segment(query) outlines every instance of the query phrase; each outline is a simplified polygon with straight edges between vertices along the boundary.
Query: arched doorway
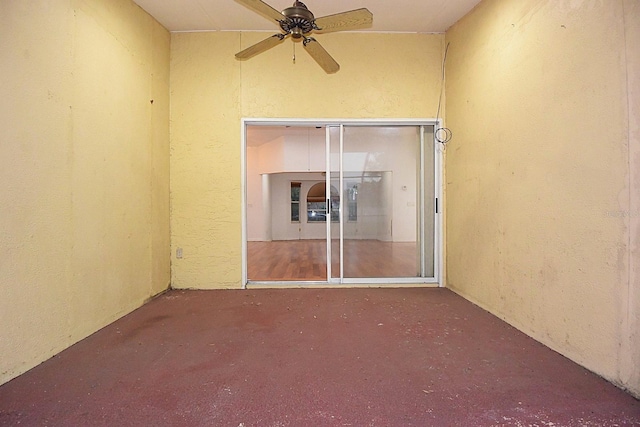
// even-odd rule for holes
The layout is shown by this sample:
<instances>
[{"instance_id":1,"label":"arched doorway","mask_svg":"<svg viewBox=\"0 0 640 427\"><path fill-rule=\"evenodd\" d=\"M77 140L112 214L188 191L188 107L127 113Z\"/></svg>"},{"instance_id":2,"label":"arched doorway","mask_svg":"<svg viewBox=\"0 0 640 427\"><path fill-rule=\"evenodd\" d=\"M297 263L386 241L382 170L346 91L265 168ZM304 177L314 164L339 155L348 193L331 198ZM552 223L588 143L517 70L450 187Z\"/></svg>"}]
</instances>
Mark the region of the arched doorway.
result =
<instances>
[{"instance_id":1,"label":"arched doorway","mask_svg":"<svg viewBox=\"0 0 640 427\"><path fill-rule=\"evenodd\" d=\"M327 216L326 181L318 182L311 187L307 193L306 202L307 221L312 222L326 222ZM330 187L330 201L329 212L331 212L331 221L335 222L339 221L339 213L340 199L338 190L332 184Z\"/></svg>"}]
</instances>

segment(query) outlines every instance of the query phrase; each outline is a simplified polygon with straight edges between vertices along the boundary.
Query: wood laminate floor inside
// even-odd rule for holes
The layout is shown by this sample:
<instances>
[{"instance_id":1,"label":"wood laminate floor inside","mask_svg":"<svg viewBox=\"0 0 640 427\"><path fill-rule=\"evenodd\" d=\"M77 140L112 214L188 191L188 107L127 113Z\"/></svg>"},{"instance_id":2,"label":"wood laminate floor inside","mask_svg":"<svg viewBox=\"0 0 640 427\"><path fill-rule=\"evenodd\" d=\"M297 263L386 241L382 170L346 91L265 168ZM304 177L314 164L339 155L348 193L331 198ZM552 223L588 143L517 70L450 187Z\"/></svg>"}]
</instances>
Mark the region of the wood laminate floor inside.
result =
<instances>
[{"instance_id":1,"label":"wood laminate floor inside","mask_svg":"<svg viewBox=\"0 0 640 427\"><path fill-rule=\"evenodd\" d=\"M247 259L248 279L252 281L323 281L327 279L326 267L327 253L325 240L295 240L291 241L270 241L248 242L248 255ZM417 246L416 242L387 242L375 240L344 240L344 276L348 278L374 278L417 277L419 272ZM339 277L339 259L338 244L336 240L332 244L332 277Z\"/></svg>"}]
</instances>

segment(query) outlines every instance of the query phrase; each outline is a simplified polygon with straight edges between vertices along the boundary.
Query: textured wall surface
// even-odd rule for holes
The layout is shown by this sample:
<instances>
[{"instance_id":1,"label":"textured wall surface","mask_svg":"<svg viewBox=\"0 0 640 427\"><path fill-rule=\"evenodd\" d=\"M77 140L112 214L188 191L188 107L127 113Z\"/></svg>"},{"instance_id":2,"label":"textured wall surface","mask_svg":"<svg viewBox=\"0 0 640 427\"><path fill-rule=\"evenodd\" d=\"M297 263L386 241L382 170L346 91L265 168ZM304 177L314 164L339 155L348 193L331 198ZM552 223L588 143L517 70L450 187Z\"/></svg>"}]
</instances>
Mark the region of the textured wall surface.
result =
<instances>
[{"instance_id":1,"label":"textured wall surface","mask_svg":"<svg viewBox=\"0 0 640 427\"><path fill-rule=\"evenodd\" d=\"M608 1L486 0L448 31L446 38L450 45L447 73L447 123L456 136L447 151L447 285L547 345L618 384L640 395L638 320L638 228L638 55L638 1Z\"/></svg>"},{"instance_id":2,"label":"textured wall surface","mask_svg":"<svg viewBox=\"0 0 640 427\"><path fill-rule=\"evenodd\" d=\"M300 43L296 44L296 64L292 63L293 45L290 41L247 61L239 62L233 57L235 53L271 34L265 33L173 33L171 45L171 202L172 286L179 288L241 288L241 118L414 118L435 117L441 83L440 76L444 35L376 34L330 34L319 36L319 40L342 66L338 74L328 75L306 54ZM177 248L182 248L183 258L176 259Z\"/></svg>"},{"instance_id":3,"label":"textured wall surface","mask_svg":"<svg viewBox=\"0 0 640 427\"><path fill-rule=\"evenodd\" d=\"M624 0L623 7L626 47L627 79L628 89L627 98L628 102L629 162L629 242L629 281L626 283L628 298L621 298L621 311L625 314L621 339L621 355L620 382L631 389L636 396L640 398L640 51L638 47L640 43L640 1L634 0Z\"/></svg>"},{"instance_id":4,"label":"textured wall surface","mask_svg":"<svg viewBox=\"0 0 640 427\"><path fill-rule=\"evenodd\" d=\"M0 2L0 129L0 206L0 243L3 255L0 259L0 324L0 383L5 382L141 305L145 300L167 288L170 280L169 237L169 119L169 33L129 0L17 1Z\"/></svg>"}]
</instances>

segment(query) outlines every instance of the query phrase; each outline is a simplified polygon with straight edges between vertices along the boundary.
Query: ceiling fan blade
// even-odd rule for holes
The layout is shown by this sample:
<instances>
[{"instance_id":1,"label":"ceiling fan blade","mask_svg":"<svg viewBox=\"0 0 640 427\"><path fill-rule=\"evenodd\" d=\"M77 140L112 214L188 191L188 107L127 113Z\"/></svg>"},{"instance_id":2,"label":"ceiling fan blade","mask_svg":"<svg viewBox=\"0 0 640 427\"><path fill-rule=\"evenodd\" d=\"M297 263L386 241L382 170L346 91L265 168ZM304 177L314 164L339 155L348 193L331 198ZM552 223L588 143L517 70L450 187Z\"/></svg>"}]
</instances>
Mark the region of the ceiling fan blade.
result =
<instances>
[{"instance_id":1,"label":"ceiling fan blade","mask_svg":"<svg viewBox=\"0 0 640 427\"><path fill-rule=\"evenodd\" d=\"M235 58L242 60L248 59L280 44L286 38L285 34L274 34L274 35L255 44L235 54Z\"/></svg>"},{"instance_id":2,"label":"ceiling fan blade","mask_svg":"<svg viewBox=\"0 0 640 427\"><path fill-rule=\"evenodd\" d=\"M284 15L279 11L275 9L271 6L267 4L260 0L236 0L236 2L240 3L248 8L265 17L270 20L278 21L285 19Z\"/></svg>"},{"instance_id":3,"label":"ceiling fan blade","mask_svg":"<svg viewBox=\"0 0 640 427\"><path fill-rule=\"evenodd\" d=\"M315 25L319 28L315 32L322 33L352 30L370 27L373 22L373 15L367 8L363 8L318 18L315 19Z\"/></svg>"},{"instance_id":4,"label":"ceiling fan blade","mask_svg":"<svg viewBox=\"0 0 640 427\"><path fill-rule=\"evenodd\" d=\"M305 49L316 62L323 68L326 73L331 74L336 73L340 68L339 64L335 61L327 51L313 38L309 37L304 39L303 44Z\"/></svg>"}]
</instances>

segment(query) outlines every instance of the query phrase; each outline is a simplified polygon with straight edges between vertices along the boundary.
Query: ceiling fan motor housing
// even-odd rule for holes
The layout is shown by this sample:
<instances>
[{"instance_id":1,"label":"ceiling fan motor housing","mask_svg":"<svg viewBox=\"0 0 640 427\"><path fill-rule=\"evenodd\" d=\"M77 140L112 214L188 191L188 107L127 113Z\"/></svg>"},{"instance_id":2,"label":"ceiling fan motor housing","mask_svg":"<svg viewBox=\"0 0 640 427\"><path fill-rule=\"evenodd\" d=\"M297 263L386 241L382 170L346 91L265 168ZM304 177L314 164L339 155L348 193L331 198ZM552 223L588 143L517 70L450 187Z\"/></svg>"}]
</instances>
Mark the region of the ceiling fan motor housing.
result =
<instances>
[{"instance_id":1,"label":"ceiling fan motor housing","mask_svg":"<svg viewBox=\"0 0 640 427\"><path fill-rule=\"evenodd\" d=\"M295 1L292 7L287 8L282 11L282 13L286 19L280 20L280 26L285 33L290 33L293 38L300 38L314 29L314 16L303 3L299 1Z\"/></svg>"}]
</instances>

